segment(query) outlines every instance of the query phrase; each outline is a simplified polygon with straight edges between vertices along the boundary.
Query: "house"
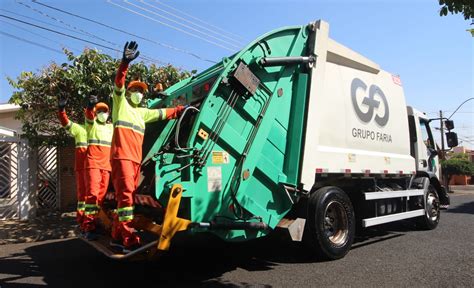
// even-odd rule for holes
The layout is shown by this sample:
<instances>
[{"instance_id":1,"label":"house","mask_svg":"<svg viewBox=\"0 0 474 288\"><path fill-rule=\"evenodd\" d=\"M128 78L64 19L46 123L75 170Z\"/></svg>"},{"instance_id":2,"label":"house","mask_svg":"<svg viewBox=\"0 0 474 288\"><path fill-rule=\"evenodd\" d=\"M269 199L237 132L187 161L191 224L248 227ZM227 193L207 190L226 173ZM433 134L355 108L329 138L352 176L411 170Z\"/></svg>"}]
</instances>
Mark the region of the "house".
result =
<instances>
[{"instance_id":1,"label":"house","mask_svg":"<svg viewBox=\"0 0 474 288\"><path fill-rule=\"evenodd\" d=\"M26 220L34 215L36 211L36 200L35 195L36 181L35 172L36 164L33 150L29 146L27 140L21 138L21 122L15 118L16 113L22 108L20 106L11 104L0 104L0 219L17 219Z\"/></svg>"},{"instance_id":2,"label":"house","mask_svg":"<svg viewBox=\"0 0 474 288\"><path fill-rule=\"evenodd\" d=\"M62 148L43 146L36 148L30 146L27 139L22 136L22 122L14 117L22 107L12 104L0 104L0 219L17 219L26 220L35 216L37 212L46 210L67 210L75 206L74 146Z\"/></svg>"}]
</instances>

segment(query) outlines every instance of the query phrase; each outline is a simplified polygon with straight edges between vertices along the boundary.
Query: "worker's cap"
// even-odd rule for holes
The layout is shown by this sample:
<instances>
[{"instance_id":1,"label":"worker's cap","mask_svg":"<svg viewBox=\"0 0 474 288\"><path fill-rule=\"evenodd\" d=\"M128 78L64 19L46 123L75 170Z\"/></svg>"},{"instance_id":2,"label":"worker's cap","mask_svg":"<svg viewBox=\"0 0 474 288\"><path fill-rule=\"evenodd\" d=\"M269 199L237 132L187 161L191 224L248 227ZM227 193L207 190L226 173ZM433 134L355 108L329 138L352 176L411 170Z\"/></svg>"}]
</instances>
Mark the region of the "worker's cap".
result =
<instances>
[{"instance_id":1,"label":"worker's cap","mask_svg":"<svg viewBox=\"0 0 474 288\"><path fill-rule=\"evenodd\" d=\"M127 87L127 89L130 89L134 87L138 87L138 88L142 89L143 92L147 92L148 91L148 87L146 83L140 81L134 80L136 81L131 81Z\"/></svg>"},{"instance_id":2,"label":"worker's cap","mask_svg":"<svg viewBox=\"0 0 474 288\"><path fill-rule=\"evenodd\" d=\"M107 104L103 102L100 102L95 105L95 111L103 111L108 112L109 110L109 108Z\"/></svg>"}]
</instances>

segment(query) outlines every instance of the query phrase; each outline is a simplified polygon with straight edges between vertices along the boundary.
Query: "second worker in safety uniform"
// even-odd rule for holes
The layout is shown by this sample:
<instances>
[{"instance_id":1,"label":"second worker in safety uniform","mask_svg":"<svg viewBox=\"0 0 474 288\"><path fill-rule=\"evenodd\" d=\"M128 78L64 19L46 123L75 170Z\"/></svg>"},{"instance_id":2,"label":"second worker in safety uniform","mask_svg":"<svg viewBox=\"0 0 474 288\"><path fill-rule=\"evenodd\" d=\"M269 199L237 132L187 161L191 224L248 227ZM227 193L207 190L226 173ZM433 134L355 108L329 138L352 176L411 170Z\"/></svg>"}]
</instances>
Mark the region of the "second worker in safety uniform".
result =
<instances>
[{"instance_id":1,"label":"second worker in safety uniform","mask_svg":"<svg viewBox=\"0 0 474 288\"><path fill-rule=\"evenodd\" d=\"M111 169L110 160L111 143L113 135L113 125L107 122L109 115L109 109L108 105L102 102L98 103L97 96L91 94L86 112L86 129L88 136L88 142L87 153L85 161L86 192L85 201L85 217L83 223L83 229L85 236L88 240L95 240L97 237L97 217L101 206L105 197L109 183Z\"/></svg>"}]
</instances>

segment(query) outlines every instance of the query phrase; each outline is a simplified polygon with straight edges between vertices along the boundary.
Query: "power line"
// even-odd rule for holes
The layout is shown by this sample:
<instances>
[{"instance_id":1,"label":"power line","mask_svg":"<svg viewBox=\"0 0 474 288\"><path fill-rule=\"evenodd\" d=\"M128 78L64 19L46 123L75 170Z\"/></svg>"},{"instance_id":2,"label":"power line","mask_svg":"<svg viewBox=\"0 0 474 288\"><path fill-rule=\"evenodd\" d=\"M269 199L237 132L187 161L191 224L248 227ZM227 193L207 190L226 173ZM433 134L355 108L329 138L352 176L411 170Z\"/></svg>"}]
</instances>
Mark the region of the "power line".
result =
<instances>
[{"instance_id":1,"label":"power line","mask_svg":"<svg viewBox=\"0 0 474 288\"><path fill-rule=\"evenodd\" d=\"M244 40L244 37L241 36L227 31L220 28L216 26L191 15L171 6L160 1L156 0L155 2L156 2L162 5L180 13L187 16L188 17L198 21L214 28L220 31L236 37L242 40Z\"/></svg>"},{"instance_id":2,"label":"power line","mask_svg":"<svg viewBox=\"0 0 474 288\"><path fill-rule=\"evenodd\" d=\"M58 11L65 14L79 18L96 24L113 30L119 32L153 43L162 47L170 49L179 52L187 54L191 56L200 60L212 63L218 63L215 61L207 59L187 50L175 47L171 45L163 43L132 33L126 31L103 23L71 12L61 9L57 8L53 6L44 4L36 0L31 0L36 4L46 7L50 9Z\"/></svg>"},{"instance_id":3,"label":"power line","mask_svg":"<svg viewBox=\"0 0 474 288\"><path fill-rule=\"evenodd\" d=\"M36 33L20 26L9 22L8 21L0 20L0 22L2 22L10 25L18 29L25 31L29 33L37 36L52 42L60 45L63 47L80 52L80 50L78 49L73 48L69 48L65 45L62 43L49 38L42 35L38 33Z\"/></svg>"},{"instance_id":4,"label":"power line","mask_svg":"<svg viewBox=\"0 0 474 288\"><path fill-rule=\"evenodd\" d=\"M72 32L74 33L81 34L81 33L71 29L65 28L61 26L53 24L31 17L27 16L17 13L4 9L0 8L0 10L17 16L32 20L40 23L54 27Z\"/></svg>"},{"instance_id":5,"label":"power line","mask_svg":"<svg viewBox=\"0 0 474 288\"><path fill-rule=\"evenodd\" d=\"M235 50L227 47L215 42L201 37L184 30L155 19L145 15L136 11L123 6L116 3L112 2L112 0L107 0L107 2L130 12L148 19L161 24L177 31L179 31L186 34L191 36L202 40L229 51L235 52Z\"/></svg>"},{"instance_id":6,"label":"power line","mask_svg":"<svg viewBox=\"0 0 474 288\"><path fill-rule=\"evenodd\" d=\"M142 7L131 2L127 0L123 0L123 2L133 6L137 8L162 18L193 31L201 34L205 36L216 40L231 46L235 48L239 48L239 46L209 34L201 31L190 26L179 22L157 13L148 9ZM173 27L177 28L174 26L173 26Z\"/></svg>"},{"instance_id":7,"label":"power line","mask_svg":"<svg viewBox=\"0 0 474 288\"><path fill-rule=\"evenodd\" d=\"M1 34L8 37L24 42L49 50L60 54L64 55L62 51L49 47L39 43L22 38L2 31L0 31L0 35Z\"/></svg>"},{"instance_id":8,"label":"power line","mask_svg":"<svg viewBox=\"0 0 474 288\"><path fill-rule=\"evenodd\" d=\"M15 21L41 29L54 33L67 37L80 41L86 42L90 44L94 45L107 49L117 52L122 53L122 51L121 50L110 47L97 43L84 39L71 35L58 31L54 30L44 27L31 23L18 19L4 15L0 14L0 17L2 17ZM156 59L150 60L150 58L140 56L140 58L145 60L152 61L163 64L168 64L164 62Z\"/></svg>"},{"instance_id":9,"label":"power line","mask_svg":"<svg viewBox=\"0 0 474 288\"><path fill-rule=\"evenodd\" d=\"M116 47L121 48L121 45L118 44L107 40L97 36L93 34L78 28L67 23L58 18L56 18L46 13L32 7L20 1L16 1L17 3L26 7L29 9L34 11L45 17L52 19L62 24L72 28L81 32L79 32L73 31L76 33L88 36L97 39L115 46ZM139 58L149 62L153 62L161 64L167 64L167 63L153 58L149 56L142 54Z\"/></svg>"},{"instance_id":10,"label":"power line","mask_svg":"<svg viewBox=\"0 0 474 288\"><path fill-rule=\"evenodd\" d=\"M111 47L110 47L97 43L84 39L68 34L58 31L44 27L31 23L18 19L4 15L0 14L0 17L2 17L15 21L28 25L41 29L54 33L71 38L80 41L86 42L90 44L94 45L107 49L119 52L123 52L119 50Z\"/></svg>"},{"instance_id":11,"label":"power line","mask_svg":"<svg viewBox=\"0 0 474 288\"><path fill-rule=\"evenodd\" d=\"M69 24L58 18L52 16L39 10L32 7L20 1L15 1L19 4L24 6L33 11L62 24L66 26L82 33L82 35L86 35L88 36L115 46L120 47L113 43L107 40L88 32Z\"/></svg>"},{"instance_id":12,"label":"power line","mask_svg":"<svg viewBox=\"0 0 474 288\"><path fill-rule=\"evenodd\" d=\"M54 20L62 24L72 28L81 32L75 32L77 33L91 37L97 39L115 46L120 48L122 46L118 44L107 40L97 36L93 34L78 28L74 26L72 26L58 18L56 18L45 13L19 1L16 2L46 17ZM152 62L163 64L168 64L164 62L153 58L149 56L143 54L139 57L145 61L154 63Z\"/></svg>"},{"instance_id":13,"label":"power line","mask_svg":"<svg viewBox=\"0 0 474 288\"><path fill-rule=\"evenodd\" d=\"M238 48L240 46L235 46L235 44L239 45L243 44L238 41L234 40L234 39L213 31L208 28L202 26L177 15L167 11L148 3L143 0L137 0L140 2L146 5L155 9L163 12L170 15L174 16L174 17L191 24L200 28L208 31L221 37L228 39L234 43L232 43L228 42L219 38L213 36L188 26L188 25L183 24L171 19L167 18L167 17L156 14L158 16L178 24L185 27L189 28L202 34L213 38L221 41L222 42L227 43Z\"/></svg>"}]
</instances>

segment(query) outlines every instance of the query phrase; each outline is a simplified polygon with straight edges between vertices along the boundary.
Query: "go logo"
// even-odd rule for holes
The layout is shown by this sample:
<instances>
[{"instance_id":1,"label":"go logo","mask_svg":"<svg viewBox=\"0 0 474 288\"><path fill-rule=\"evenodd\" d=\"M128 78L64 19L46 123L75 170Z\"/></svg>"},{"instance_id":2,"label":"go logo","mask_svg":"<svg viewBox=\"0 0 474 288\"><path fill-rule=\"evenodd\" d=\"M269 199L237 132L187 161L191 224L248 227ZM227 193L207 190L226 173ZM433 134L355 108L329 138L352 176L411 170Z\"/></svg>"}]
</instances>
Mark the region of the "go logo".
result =
<instances>
[{"instance_id":1,"label":"go logo","mask_svg":"<svg viewBox=\"0 0 474 288\"><path fill-rule=\"evenodd\" d=\"M375 85L371 85L369 89L368 96L364 97L364 98L361 104L368 107L367 111L363 112L357 101L357 90L362 89L366 93L367 89L367 85L360 79L354 78L351 84L351 93L352 103L355 111L359 119L365 123L369 123L372 119L375 111L376 111L374 120L378 125L383 127L387 124L389 117L389 109L387 101L385 96L383 92L379 87ZM382 101L384 108L383 110L384 112L383 116L379 115L380 105Z\"/></svg>"}]
</instances>

